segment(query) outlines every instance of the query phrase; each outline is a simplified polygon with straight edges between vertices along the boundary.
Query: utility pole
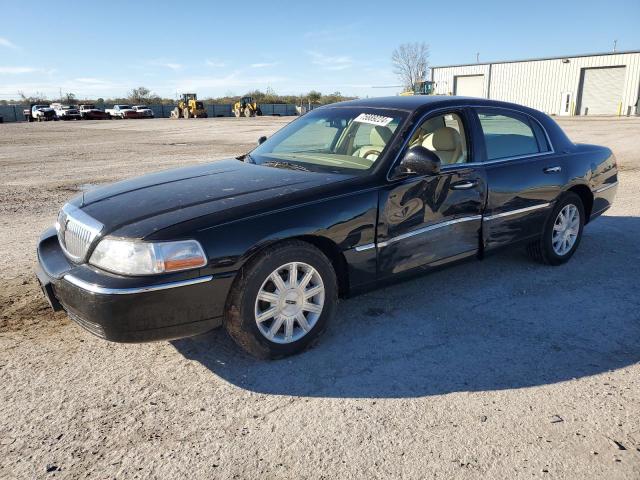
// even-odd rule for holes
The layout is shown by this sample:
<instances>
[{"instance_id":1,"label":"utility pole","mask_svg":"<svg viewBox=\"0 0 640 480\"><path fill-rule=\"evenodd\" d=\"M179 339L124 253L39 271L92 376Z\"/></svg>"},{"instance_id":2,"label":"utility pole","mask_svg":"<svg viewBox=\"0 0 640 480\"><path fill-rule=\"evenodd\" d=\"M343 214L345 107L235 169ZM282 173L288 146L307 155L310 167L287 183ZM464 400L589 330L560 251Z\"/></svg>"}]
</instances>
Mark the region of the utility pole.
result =
<instances>
[{"instance_id":1,"label":"utility pole","mask_svg":"<svg viewBox=\"0 0 640 480\"><path fill-rule=\"evenodd\" d=\"M479 63L479 57L480 53L478 51L476 54L476 63Z\"/></svg>"},{"instance_id":2,"label":"utility pole","mask_svg":"<svg viewBox=\"0 0 640 480\"><path fill-rule=\"evenodd\" d=\"M613 51L615 54L617 47L617 39L615 39L613 43Z\"/></svg>"}]
</instances>

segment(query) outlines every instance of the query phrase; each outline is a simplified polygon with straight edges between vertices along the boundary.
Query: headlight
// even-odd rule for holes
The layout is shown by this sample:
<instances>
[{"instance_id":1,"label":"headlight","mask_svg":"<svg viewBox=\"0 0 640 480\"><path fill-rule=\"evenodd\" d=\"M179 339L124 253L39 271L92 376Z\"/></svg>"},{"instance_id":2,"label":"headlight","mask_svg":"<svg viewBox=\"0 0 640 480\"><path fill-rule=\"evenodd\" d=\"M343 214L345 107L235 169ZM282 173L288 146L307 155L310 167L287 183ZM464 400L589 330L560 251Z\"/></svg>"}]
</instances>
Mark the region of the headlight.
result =
<instances>
[{"instance_id":1,"label":"headlight","mask_svg":"<svg viewBox=\"0 0 640 480\"><path fill-rule=\"evenodd\" d=\"M128 275L148 275L192 269L205 266L207 262L205 254L200 244L195 240L189 240L170 242L148 242L106 237L99 242L91 256L89 263L95 266L114 273Z\"/></svg>"}]
</instances>

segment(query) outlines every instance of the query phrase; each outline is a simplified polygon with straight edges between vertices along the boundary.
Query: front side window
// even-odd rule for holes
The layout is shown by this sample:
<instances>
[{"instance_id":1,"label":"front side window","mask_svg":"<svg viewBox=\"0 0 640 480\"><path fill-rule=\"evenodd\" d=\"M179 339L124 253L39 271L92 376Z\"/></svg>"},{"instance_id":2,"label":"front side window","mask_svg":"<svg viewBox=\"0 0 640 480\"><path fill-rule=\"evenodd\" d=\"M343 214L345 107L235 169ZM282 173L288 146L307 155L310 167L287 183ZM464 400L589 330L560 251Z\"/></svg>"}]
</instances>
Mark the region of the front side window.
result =
<instances>
[{"instance_id":1,"label":"front side window","mask_svg":"<svg viewBox=\"0 0 640 480\"><path fill-rule=\"evenodd\" d=\"M547 150L546 141L538 140L528 118L519 116L480 110L478 116L483 132L487 156L487 160L492 160L536 154Z\"/></svg>"},{"instance_id":2,"label":"front side window","mask_svg":"<svg viewBox=\"0 0 640 480\"><path fill-rule=\"evenodd\" d=\"M250 160L262 165L288 168L293 166L310 170L344 172L368 171L381 157L393 138L397 128L406 117L406 113L390 110L350 107L336 107L314 110L283 128L249 154Z\"/></svg>"},{"instance_id":3,"label":"front side window","mask_svg":"<svg viewBox=\"0 0 640 480\"><path fill-rule=\"evenodd\" d=\"M412 136L409 143L409 147L422 146L434 152L439 158L443 165L464 163L468 161L469 155L464 126L462 119L457 113L452 112L432 117L424 121L417 129Z\"/></svg>"}]
</instances>

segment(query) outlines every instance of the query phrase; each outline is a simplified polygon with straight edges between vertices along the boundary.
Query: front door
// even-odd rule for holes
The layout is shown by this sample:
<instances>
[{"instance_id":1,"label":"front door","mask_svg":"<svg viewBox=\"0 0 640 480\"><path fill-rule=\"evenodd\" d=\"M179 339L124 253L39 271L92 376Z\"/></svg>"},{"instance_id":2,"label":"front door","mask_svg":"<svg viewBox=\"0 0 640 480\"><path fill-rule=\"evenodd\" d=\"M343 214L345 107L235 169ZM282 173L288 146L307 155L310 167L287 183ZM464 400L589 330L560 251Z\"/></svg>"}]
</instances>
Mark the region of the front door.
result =
<instances>
[{"instance_id":1,"label":"front door","mask_svg":"<svg viewBox=\"0 0 640 480\"><path fill-rule=\"evenodd\" d=\"M486 184L483 167L469 164L472 159L470 145L470 136L465 111L453 111L429 116L413 134L406 148L421 145L433 151L442 162L440 174L425 176L415 176L391 183L380 194L380 214L377 240L380 279L418 267L437 265L476 254L479 247L481 221L486 191Z\"/></svg>"}]
</instances>

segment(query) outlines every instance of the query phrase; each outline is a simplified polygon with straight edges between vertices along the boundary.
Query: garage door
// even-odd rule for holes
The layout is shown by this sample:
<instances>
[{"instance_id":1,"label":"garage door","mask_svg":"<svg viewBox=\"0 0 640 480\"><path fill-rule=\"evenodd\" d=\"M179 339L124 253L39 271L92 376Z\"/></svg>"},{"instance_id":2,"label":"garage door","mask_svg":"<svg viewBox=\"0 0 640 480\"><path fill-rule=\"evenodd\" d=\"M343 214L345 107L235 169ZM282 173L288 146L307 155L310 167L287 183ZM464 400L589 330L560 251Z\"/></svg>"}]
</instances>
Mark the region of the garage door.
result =
<instances>
[{"instance_id":1,"label":"garage door","mask_svg":"<svg viewBox=\"0 0 640 480\"><path fill-rule=\"evenodd\" d=\"M454 91L455 95L475 97L484 97L484 75L475 75L471 76L455 76L455 86Z\"/></svg>"},{"instance_id":2,"label":"garage door","mask_svg":"<svg viewBox=\"0 0 640 480\"><path fill-rule=\"evenodd\" d=\"M583 73L582 92L580 100L580 115L613 115L618 114L623 91L626 67L613 67L611 68L595 68L583 69Z\"/></svg>"}]
</instances>

